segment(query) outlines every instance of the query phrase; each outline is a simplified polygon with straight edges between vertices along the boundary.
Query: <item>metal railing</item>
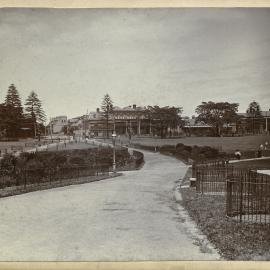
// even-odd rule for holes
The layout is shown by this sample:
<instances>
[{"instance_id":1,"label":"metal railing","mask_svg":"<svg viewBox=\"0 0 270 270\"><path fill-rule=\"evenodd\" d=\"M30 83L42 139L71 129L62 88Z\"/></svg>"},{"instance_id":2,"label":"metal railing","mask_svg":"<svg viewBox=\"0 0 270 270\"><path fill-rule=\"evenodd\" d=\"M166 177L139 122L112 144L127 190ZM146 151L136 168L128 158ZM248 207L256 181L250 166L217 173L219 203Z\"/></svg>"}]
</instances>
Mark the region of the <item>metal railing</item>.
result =
<instances>
[{"instance_id":1,"label":"metal railing","mask_svg":"<svg viewBox=\"0 0 270 270\"><path fill-rule=\"evenodd\" d=\"M226 182L226 212L227 216L235 219L240 222L244 221L262 224L270 223L270 175L262 174L255 171L249 170L240 169L238 170L234 170L234 175L228 178Z\"/></svg>"},{"instance_id":2,"label":"metal railing","mask_svg":"<svg viewBox=\"0 0 270 270\"><path fill-rule=\"evenodd\" d=\"M95 176L108 175L110 170L111 164L101 164L93 166L80 166L66 167L46 168L44 167L32 169L13 167L6 168L4 169L0 169L0 189L4 189L10 187L27 188L28 185L40 185L45 183L48 184L53 184L57 181L63 182L68 179L75 180L84 177Z\"/></svg>"},{"instance_id":3,"label":"metal railing","mask_svg":"<svg viewBox=\"0 0 270 270\"><path fill-rule=\"evenodd\" d=\"M219 161L215 162L206 164L194 164L192 167L192 177L196 177L196 191L203 194L206 193L224 193L226 190L226 179L227 179L229 175L233 174L233 166L229 164L224 161Z\"/></svg>"}]
</instances>

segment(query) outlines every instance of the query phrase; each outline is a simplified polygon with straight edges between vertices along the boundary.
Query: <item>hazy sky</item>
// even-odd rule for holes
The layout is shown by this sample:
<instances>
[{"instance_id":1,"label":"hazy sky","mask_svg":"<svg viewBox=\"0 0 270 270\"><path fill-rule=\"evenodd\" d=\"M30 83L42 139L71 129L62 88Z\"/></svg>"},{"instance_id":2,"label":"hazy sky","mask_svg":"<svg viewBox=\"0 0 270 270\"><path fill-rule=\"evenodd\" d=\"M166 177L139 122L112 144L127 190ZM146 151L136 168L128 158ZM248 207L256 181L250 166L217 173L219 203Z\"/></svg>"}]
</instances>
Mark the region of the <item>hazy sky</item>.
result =
<instances>
[{"instance_id":1,"label":"hazy sky","mask_svg":"<svg viewBox=\"0 0 270 270\"><path fill-rule=\"evenodd\" d=\"M204 101L227 101L240 103L239 111L245 111L250 101L257 100L266 111L270 108L270 9L189 9L72 9L0 9L0 101L3 102L8 87L11 83L15 83L23 101L32 90L36 91L43 102L48 117L59 115L74 117L96 109L100 104L105 93L109 93L117 106L138 105L183 106L184 115L192 115L197 105Z\"/></svg>"}]
</instances>

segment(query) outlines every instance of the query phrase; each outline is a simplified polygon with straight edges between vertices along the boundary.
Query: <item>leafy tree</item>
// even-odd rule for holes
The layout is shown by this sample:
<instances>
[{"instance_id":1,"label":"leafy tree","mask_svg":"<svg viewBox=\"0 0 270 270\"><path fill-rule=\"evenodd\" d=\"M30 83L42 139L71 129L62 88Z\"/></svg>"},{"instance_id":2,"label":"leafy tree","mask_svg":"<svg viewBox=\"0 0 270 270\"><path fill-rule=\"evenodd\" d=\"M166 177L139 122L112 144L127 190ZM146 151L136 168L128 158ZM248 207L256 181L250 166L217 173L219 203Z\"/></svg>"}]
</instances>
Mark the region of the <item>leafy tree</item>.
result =
<instances>
[{"instance_id":1,"label":"leafy tree","mask_svg":"<svg viewBox=\"0 0 270 270\"><path fill-rule=\"evenodd\" d=\"M7 135L11 137L18 137L20 132L20 129L22 125L23 121L23 109L21 104L21 100L17 89L16 88L14 84L11 84L8 89L7 94L5 100L5 110L6 112L5 117L5 121L7 129Z\"/></svg>"},{"instance_id":2,"label":"leafy tree","mask_svg":"<svg viewBox=\"0 0 270 270\"><path fill-rule=\"evenodd\" d=\"M196 121L201 122L202 122L211 126L213 126L215 132L217 136L221 135L223 125L226 124L232 123L238 121L239 118L237 114L239 104L237 103L219 102L215 103L215 102L210 101L208 102L202 102L202 104L198 106L197 106L196 110L195 110L198 115Z\"/></svg>"},{"instance_id":3,"label":"leafy tree","mask_svg":"<svg viewBox=\"0 0 270 270\"><path fill-rule=\"evenodd\" d=\"M247 110L247 114L251 115L249 116L255 116L253 117L260 116L261 116L261 109L259 103L255 101L254 101L250 103Z\"/></svg>"},{"instance_id":4,"label":"leafy tree","mask_svg":"<svg viewBox=\"0 0 270 270\"><path fill-rule=\"evenodd\" d=\"M148 106L149 114L151 121L156 127L161 137L161 138L165 138L167 136L167 132L168 128L176 128L177 126L182 124L181 116L180 116L182 112L183 111L181 107L173 107L165 106L167 107L152 106Z\"/></svg>"},{"instance_id":5,"label":"leafy tree","mask_svg":"<svg viewBox=\"0 0 270 270\"><path fill-rule=\"evenodd\" d=\"M38 97L38 95L33 91L32 91L26 100L25 105L25 109L27 118L30 119L30 123L31 122L34 135L36 137L38 131L40 126L46 121L46 116L42 107L42 103Z\"/></svg>"},{"instance_id":6,"label":"leafy tree","mask_svg":"<svg viewBox=\"0 0 270 270\"><path fill-rule=\"evenodd\" d=\"M112 115L113 109L113 102L109 94L105 94L105 95L102 102L101 107L106 123L106 137L109 138L109 120L111 113Z\"/></svg>"},{"instance_id":7,"label":"leafy tree","mask_svg":"<svg viewBox=\"0 0 270 270\"><path fill-rule=\"evenodd\" d=\"M7 128L6 123L6 111L5 104L0 104L0 138L5 137L6 135Z\"/></svg>"}]
</instances>

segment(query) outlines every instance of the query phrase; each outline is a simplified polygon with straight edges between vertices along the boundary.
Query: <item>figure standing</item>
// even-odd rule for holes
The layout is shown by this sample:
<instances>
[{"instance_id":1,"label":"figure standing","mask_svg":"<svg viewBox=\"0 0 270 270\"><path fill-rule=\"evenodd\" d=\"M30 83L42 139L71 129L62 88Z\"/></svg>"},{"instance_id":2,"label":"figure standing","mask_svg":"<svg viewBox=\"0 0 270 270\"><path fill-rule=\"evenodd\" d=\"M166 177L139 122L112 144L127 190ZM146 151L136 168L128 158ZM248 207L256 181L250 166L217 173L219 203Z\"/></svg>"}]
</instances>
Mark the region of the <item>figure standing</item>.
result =
<instances>
[{"instance_id":1,"label":"figure standing","mask_svg":"<svg viewBox=\"0 0 270 270\"><path fill-rule=\"evenodd\" d=\"M236 159L240 160L241 158L241 152L237 149L236 148L235 154L234 154L236 158Z\"/></svg>"}]
</instances>

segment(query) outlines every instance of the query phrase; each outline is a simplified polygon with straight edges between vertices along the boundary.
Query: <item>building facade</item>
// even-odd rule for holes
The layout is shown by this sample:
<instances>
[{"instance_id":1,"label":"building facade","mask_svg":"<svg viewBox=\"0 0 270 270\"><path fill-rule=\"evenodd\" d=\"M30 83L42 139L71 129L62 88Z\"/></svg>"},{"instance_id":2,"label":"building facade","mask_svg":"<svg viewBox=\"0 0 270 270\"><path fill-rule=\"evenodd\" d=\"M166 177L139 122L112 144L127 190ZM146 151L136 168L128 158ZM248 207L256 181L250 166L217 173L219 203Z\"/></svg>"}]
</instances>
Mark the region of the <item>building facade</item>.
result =
<instances>
[{"instance_id":1,"label":"building facade","mask_svg":"<svg viewBox=\"0 0 270 270\"><path fill-rule=\"evenodd\" d=\"M91 112L83 116L75 118L69 120L69 129L74 135L79 134L82 136L91 137L106 137L108 132L109 137L115 131L117 135L136 136L152 136L159 135L160 133L159 125L157 120L155 121L151 120L150 114L147 107L137 106L134 104L129 106L121 108L122 107L114 107L112 112L109 116L108 122L103 113L98 107L95 112ZM170 136L174 136L178 135L181 131L180 127L175 128L169 127L167 132Z\"/></svg>"},{"instance_id":2,"label":"building facade","mask_svg":"<svg viewBox=\"0 0 270 270\"><path fill-rule=\"evenodd\" d=\"M64 130L65 128L68 124L67 116L58 116L56 117L51 118L49 125L47 126L48 132L49 133L54 134L58 134L66 132Z\"/></svg>"}]
</instances>

